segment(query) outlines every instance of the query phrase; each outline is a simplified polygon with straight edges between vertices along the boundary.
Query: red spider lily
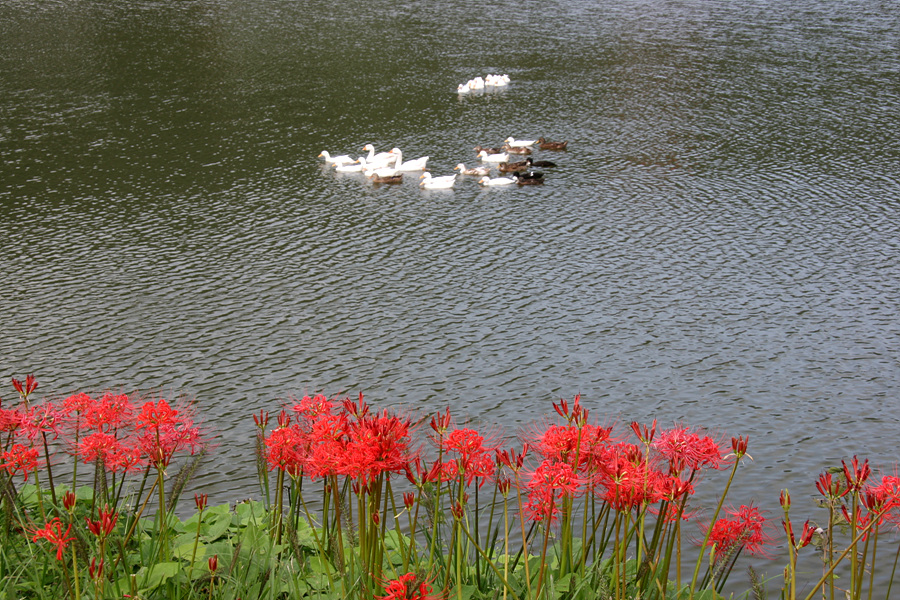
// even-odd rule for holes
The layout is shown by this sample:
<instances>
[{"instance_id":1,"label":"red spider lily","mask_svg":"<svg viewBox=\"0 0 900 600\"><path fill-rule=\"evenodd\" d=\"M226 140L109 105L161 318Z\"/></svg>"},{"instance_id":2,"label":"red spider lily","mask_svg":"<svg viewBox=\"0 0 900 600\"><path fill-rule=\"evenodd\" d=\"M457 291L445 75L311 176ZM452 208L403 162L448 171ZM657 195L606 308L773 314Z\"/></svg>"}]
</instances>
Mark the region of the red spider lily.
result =
<instances>
[{"instance_id":1,"label":"red spider lily","mask_svg":"<svg viewBox=\"0 0 900 600\"><path fill-rule=\"evenodd\" d=\"M385 411L380 415L369 415L348 423L348 438L345 448L345 459L338 469L338 473L366 483L375 480L381 473L399 473L404 471L410 459L409 419L392 416Z\"/></svg>"},{"instance_id":2,"label":"red spider lily","mask_svg":"<svg viewBox=\"0 0 900 600\"><path fill-rule=\"evenodd\" d=\"M498 479L497 484L498 490L503 497L507 497L511 488L511 480L507 477L503 477Z\"/></svg>"},{"instance_id":3,"label":"red spider lily","mask_svg":"<svg viewBox=\"0 0 900 600\"><path fill-rule=\"evenodd\" d=\"M658 420L654 419L651 426L642 426L636 422L631 422L631 428L639 440L643 443L649 445L654 440Z\"/></svg>"},{"instance_id":4,"label":"red spider lily","mask_svg":"<svg viewBox=\"0 0 900 600\"><path fill-rule=\"evenodd\" d=\"M415 494L411 492L403 492L403 499L404 505L408 511L414 506L415 500Z\"/></svg>"},{"instance_id":5,"label":"red spider lily","mask_svg":"<svg viewBox=\"0 0 900 600\"><path fill-rule=\"evenodd\" d=\"M574 468L584 471L591 471L597 467L597 463L606 452L612 428L603 428L588 424L579 426L567 425L552 425L539 435L534 445L536 451L546 458L571 464Z\"/></svg>"},{"instance_id":6,"label":"red spider lily","mask_svg":"<svg viewBox=\"0 0 900 600\"><path fill-rule=\"evenodd\" d=\"M454 429L443 440L443 448L448 457L456 453L458 458L452 458L444 462L442 466L442 476L445 481L463 476L467 486L477 477L485 478L492 475L494 471L494 462L491 456L495 449L484 445L485 439L477 431L470 429ZM483 478L479 486L484 484Z\"/></svg>"},{"instance_id":7,"label":"red spider lily","mask_svg":"<svg viewBox=\"0 0 900 600\"><path fill-rule=\"evenodd\" d=\"M10 450L3 452L0 456L0 467L6 470L11 476L18 472L22 474L26 483L30 473L37 469L40 463L38 459L39 453L38 449L31 446L27 446L20 444L13 444Z\"/></svg>"},{"instance_id":8,"label":"red spider lily","mask_svg":"<svg viewBox=\"0 0 900 600\"><path fill-rule=\"evenodd\" d=\"M72 412L81 413L86 412L96 402L92 397L87 394L82 392L71 395L63 400L61 411L65 414L71 414Z\"/></svg>"},{"instance_id":9,"label":"red spider lily","mask_svg":"<svg viewBox=\"0 0 900 600\"><path fill-rule=\"evenodd\" d=\"M88 569L90 578L99 580L103 575L104 564L104 560L102 559L97 563L97 557L92 557L91 562Z\"/></svg>"},{"instance_id":10,"label":"red spider lily","mask_svg":"<svg viewBox=\"0 0 900 600\"><path fill-rule=\"evenodd\" d=\"M900 525L900 492L900 477L894 476L883 476L881 483L875 486L868 486L865 494L877 497L884 513L886 519L896 525Z\"/></svg>"},{"instance_id":11,"label":"red spider lily","mask_svg":"<svg viewBox=\"0 0 900 600\"><path fill-rule=\"evenodd\" d=\"M843 516L849 525L857 532L864 532L861 537L861 541L866 541L874 528L878 527L884 520L884 512L869 511L867 514L857 514L855 524L852 516L848 511L845 505L841 507Z\"/></svg>"},{"instance_id":12,"label":"red spider lily","mask_svg":"<svg viewBox=\"0 0 900 600\"><path fill-rule=\"evenodd\" d=\"M17 409L4 409L0 408L0 432L11 432L16 430L20 427L22 419L21 411Z\"/></svg>"},{"instance_id":13,"label":"red spider lily","mask_svg":"<svg viewBox=\"0 0 900 600\"><path fill-rule=\"evenodd\" d=\"M514 450L496 450L495 453L496 462L498 467L505 466L514 472L522 470L526 456L530 448L529 444L525 443L520 453L518 453Z\"/></svg>"},{"instance_id":14,"label":"red spider lily","mask_svg":"<svg viewBox=\"0 0 900 600\"><path fill-rule=\"evenodd\" d=\"M95 462L99 460L103 467L110 472L132 472L141 468L145 463L141 455L141 450L130 443L126 443L112 435L97 430L80 440L76 449L76 456L86 464Z\"/></svg>"},{"instance_id":15,"label":"red spider lily","mask_svg":"<svg viewBox=\"0 0 900 600\"><path fill-rule=\"evenodd\" d=\"M312 397L308 396L304 396L299 403L293 405L292 410L300 416L307 418L314 418L322 414L331 414L333 409L333 402L328 399L324 394L318 394Z\"/></svg>"},{"instance_id":16,"label":"red spider lily","mask_svg":"<svg viewBox=\"0 0 900 600\"><path fill-rule=\"evenodd\" d=\"M715 546L717 559L721 558L732 551L736 547L753 555L768 556L763 545L771 541L771 537L765 532L766 520L756 507L742 505L738 510L724 509L730 517L721 518L713 525L706 546Z\"/></svg>"},{"instance_id":17,"label":"red spider lily","mask_svg":"<svg viewBox=\"0 0 900 600\"><path fill-rule=\"evenodd\" d=\"M345 411L358 419L365 417L369 411L369 405L364 401L362 393L359 393L358 403L353 402L348 398L343 400L343 406Z\"/></svg>"},{"instance_id":18,"label":"red spider lily","mask_svg":"<svg viewBox=\"0 0 900 600\"><path fill-rule=\"evenodd\" d=\"M137 445L148 459L159 468L167 467L176 453L186 451L192 455L205 445L201 437L199 427L195 426L189 410L179 411L171 409L165 400L161 399L155 404L151 402L145 403L138 421L139 434L137 440Z\"/></svg>"},{"instance_id":19,"label":"red spider lily","mask_svg":"<svg viewBox=\"0 0 900 600\"><path fill-rule=\"evenodd\" d=\"M73 491L68 491L63 494L63 505L66 511L72 512L75 506L77 498Z\"/></svg>"},{"instance_id":20,"label":"red spider lily","mask_svg":"<svg viewBox=\"0 0 900 600\"><path fill-rule=\"evenodd\" d=\"M455 519L460 520L464 517L464 504L456 499L451 506L451 513Z\"/></svg>"},{"instance_id":21,"label":"red spider lily","mask_svg":"<svg viewBox=\"0 0 900 600\"><path fill-rule=\"evenodd\" d=\"M732 437L732 454L738 459L742 458L743 456L747 455L747 450L749 438L749 435L746 439L742 436L737 437Z\"/></svg>"},{"instance_id":22,"label":"red spider lily","mask_svg":"<svg viewBox=\"0 0 900 600\"><path fill-rule=\"evenodd\" d=\"M783 489L780 494L779 502L783 509L787 510L790 508L791 504L789 492L787 489Z\"/></svg>"},{"instance_id":23,"label":"red spider lily","mask_svg":"<svg viewBox=\"0 0 900 600\"><path fill-rule=\"evenodd\" d=\"M304 450L308 444L299 428L293 427L280 427L271 431L265 440L265 444L268 449L266 453L266 459L269 465L269 470L278 469L288 472L293 475L298 475L304 467L306 456Z\"/></svg>"},{"instance_id":24,"label":"red spider lily","mask_svg":"<svg viewBox=\"0 0 900 600\"><path fill-rule=\"evenodd\" d=\"M601 473L599 481L605 489L603 499L618 511L629 511L645 505L655 504L663 498L663 491L664 485L668 478L663 474L644 461L625 460L621 459L616 460L612 471L605 470Z\"/></svg>"},{"instance_id":25,"label":"red spider lily","mask_svg":"<svg viewBox=\"0 0 900 600\"><path fill-rule=\"evenodd\" d=\"M430 426L435 432L442 436L448 429L450 427L451 421L449 407L443 414L439 412L431 418Z\"/></svg>"},{"instance_id":26,"label":"red spider lily","mask_svg":"<svg viewBox=\"0 0 900 600\"><path fill-rule=\"evenodd\" d=\"M308 449L305 464L305 473L313 479L321 478L338 473L346 458L347 436L349 422L346 413L321 414L308 423L309 431L304 433L308 441Z\"/></svg>"},{"instance_id":27,"label":"red spider lily","mask_svg":"<svg viewBox=\"0 0 900 600\"><path fill-rule=\"evenodd\" d=\"M378 600L438 600L442 596L435 596L431 595L432 587L426 579L422 579L413 573L408 573L386 583L385 588L386 595L378 597Z\"/></svg>"},{"instance_id":28,"label":"red spider lily","mask_svg":"<svg viewBox=\"0 0 900 600\"><path fill-rule=\"evenodd\" d=\"M194 496L195 501L195 505L198 511L204 510L207 505L208 498L208 494L199 494L195 493Z\"/></svg>"},{"instance_id":29,"label":"red spider lily","mask_svg":"<svg viewBox=\"0 0 900 600\"><path fill-rule=\"evenodd\" d=\"M210 573L216 573L218 566L218 555L216 554L208 559L208 565Z\"/></svg>"},{"instance_id":30,"label":"red spider lily","mask_svg":"<svg viewBox=\"0 0 900 600\"><path fill-rule=\"evenodd\" d=\"M816 484L816 487L820 494L832 501L842 498L850 492L850 488L847 484L847 480L834 480L830 472L821 474Z\"/></svg>"},{"instance_id":31,"label":"red spider lily","mask_svg":"<svg viewBox=\"0 0 900 600\"><path fill-rule=\"evenodd\" d=\"M269 413L261 409L259 415L254 415L253 418L256 425L259 429L263 430L267 427L269 420Z\"/></svg>"},{"instance_id":32,"label":"red spider lily","mask_svg":"<svg viewBox=\"0 0 900 600\"><path fill-rule=\"evenodd\" d=\"M33 374L27 375L24 383L15 378L12 378L12 385L20 395L27 398L38 386L38 382Z\"/></svg>"},{"instance_id":33,"label":"red spider lily","mask_svg":"<svg viewBox=\"0 0 900 600\"><path fill-rule=\"evenodd\" d=\"M118 513L110 509L108 505L103 509L98 511L98 520L95 521L88 518L86 520L89 531L99 538L104 539L109 536L115 527L118 517Z\"/></svg>"},{"instance_id":34,"label":"red spider lily","mask_svg":"<svg viewBox=\"0 0 900 600\"><path fill-rule=\"evenodd\" d=\"M137 416L135 424L135 429L141 429L145 427L157 430L164 427L175 425L178 421L177 416L179 411L172 408L165 399L159 399L156 403L149 401L144 404L139 415Z\"/></svg>"},{"instance_id":35,"label":"red spider lily","mask_svg":"<svg viewBox=\"0 0 900 600\"><path fill-rule=\"evenodd\" d=\"M63 553L69 542L75 539L74 537L69 537L71 530L71 523L67 528L64 534L62 530L62 524L59 518L55 518L45 524L43 528L31 531L33 534L32 541L36 542L40 539L44 539L52 544L56 545L56 560L63 560Z\"/></svg>"},{"instance_id":36,"label":"red spider lily","mask_svg":"<svg viewBox=\"0 0 900 600\"><path fill-rule=\"evenodd\" d=\"M869 465L868 459L865 459L861 465L855 455L849 465L842 459L842 465L844 473L848 486L849 491L853 492L860 491L871 473L871 469Z\"/></svg>"},{"instance_id":37,"label":"red spider lily","mask_svg":"<svg viewBox=\"0 0 900 600\"><path fill-rule=\"evenodd\" d=\"M34 440L42 435L52 434L55 439L58 435L58 421L61 414L52 403L45 403L38 406L33 406L26 410L19 413L21 420L19 432L30 440Z\"/></svg>"},{"instance_id":38,"label":"red spider lily","mask_svg":"<svg viewBox=\"0 0 900 600\"><path fill-rule=\"evenodd\" d=\"M669 461L671 474L677 474L684 470L696 471L706 467L716 469L721 468L724 459L720 446L713 438L692 432L687 428L675 428L661 432L652 445L654 449Z\"/></svg>"},{"instance_id":39,"label":"red spider lily","mask_svg":"<svg viewBox=\"0 0 900 600\"><path fill-rule=\"evenodd\" d=\"M803 530L800 536L799 541L795 539L795 536L792 525L789 521L782 520L782 524L785 531L789 538L791 545L798 550L808 545L811 541L813 536L817 530L816 526L811 525L809 520L806 521L803 526Z\"/></svg>"},{"instance_id":40,"label":"red spider lily","mask_svg":"<svg viewBox=\"0 0 900 600\"><path fill-rule=\"evenodd\" d=\"M545 460L536 469L527 485L529 491L529 495L525 510L531 520L552 522L556 519L560 503L567 498L572 498L579 493L582 482L571 466L567 463Z\"/></svg>"},{"instance_id":41,"label":"red spider lily","mask_svg":"<svg viewBox=\"0 0 900 600\"><path fill-rule=\"evenodd\" d=\"M124 394L115 394L107 391L98 401L87 403L82 414L85 428L109 433L124 425L129 424L134 411L134 407L129 396Z\"/></svg>"}]
</instances>

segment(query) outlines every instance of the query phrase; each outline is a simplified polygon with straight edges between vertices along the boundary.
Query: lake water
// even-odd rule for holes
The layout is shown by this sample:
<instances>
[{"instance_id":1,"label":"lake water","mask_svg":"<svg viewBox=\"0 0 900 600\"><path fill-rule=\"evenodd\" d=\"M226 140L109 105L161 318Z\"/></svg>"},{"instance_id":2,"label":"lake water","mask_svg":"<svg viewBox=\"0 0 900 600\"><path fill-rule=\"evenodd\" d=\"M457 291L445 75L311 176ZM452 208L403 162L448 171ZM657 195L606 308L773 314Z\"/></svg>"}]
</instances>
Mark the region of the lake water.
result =
<instances>
[{"instance_id":1,"label":"lake water","mask_svg":"<svg viewBox=\"0 0 900 600\"><path fill-rule=\"evenodd\" d=\"M430 2L256 0L72 2L19 0L0 4L0 375L36 374L46 395L110 388L193 395L221 444L196 484L219 502L256 495L251 414L303 393L364 394L373 404L425 412L450 405L457 416L511 435L548 415L551 401L578 395L600 420L705 426L724 436L749 435L751 456L731 501L755 501L778 517L777 490L790 485L796 504L809 511L818 471L858 453L889 471L896 466L900 403L900 5L887 2L764 1ZM357 174L336 174L322 165L319 152L360 154L367 142L381 151L400 146L408 159L428 154L433 175L451 174L456 163L476 164L474 145L496 145L509 136L570 141L567 153L535 152L535 158L555 160L544 185L482 190L470 176L450 191L422 191L414 175L398 186L374 187ZM486 73L507 73L513 82L502 90L458 97L457 84Z\"/></svg>"}]
</instances>

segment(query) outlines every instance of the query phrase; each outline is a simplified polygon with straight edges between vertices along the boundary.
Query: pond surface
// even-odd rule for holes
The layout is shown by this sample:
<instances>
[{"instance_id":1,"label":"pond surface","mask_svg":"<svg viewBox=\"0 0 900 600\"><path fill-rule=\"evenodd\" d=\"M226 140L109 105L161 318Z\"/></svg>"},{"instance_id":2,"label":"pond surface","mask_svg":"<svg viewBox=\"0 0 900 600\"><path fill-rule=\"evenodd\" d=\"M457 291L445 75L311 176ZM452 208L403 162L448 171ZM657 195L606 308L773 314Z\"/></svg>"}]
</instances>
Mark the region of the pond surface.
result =
<instances>
[{"instance_id":1,"label":"pond surface","mask_svg":"<svg viewBox=\"0 0 900 600\"><path fill-rule=\"evenodd\" d=\"M518 2L256 1L19 1L0 5L0 374L5 378L35 372L46 395L110 388L193 395L221 444L196 484L220 502L256 494L252 413L304 393L364 394L376 406L409 408L421 414L450 405L457 417L513 435L548 415L551 401L578 395L600 420L705 426L724 436L749 435L752 456L731 499L777 509L777 490L789 485L796 498L811 496L818 471L856 453L894 469L900 411L900 6L887 2L751 1ZM534 152L555 162L544 185L482 190L472 177L460 178L453 191L423 191L415 174L398 186L374 187L357 174L335 174L316 157L322 150L359 155L367 142L381 151L399 146L409 158L427 155L433 175L451 174L456 163L476 164L475 144L496 145L509 136L570 141L566 153ZM512 83L504 89L458 96L457 84L487 73L508 73Z\"/></svg>"}]
</instances>

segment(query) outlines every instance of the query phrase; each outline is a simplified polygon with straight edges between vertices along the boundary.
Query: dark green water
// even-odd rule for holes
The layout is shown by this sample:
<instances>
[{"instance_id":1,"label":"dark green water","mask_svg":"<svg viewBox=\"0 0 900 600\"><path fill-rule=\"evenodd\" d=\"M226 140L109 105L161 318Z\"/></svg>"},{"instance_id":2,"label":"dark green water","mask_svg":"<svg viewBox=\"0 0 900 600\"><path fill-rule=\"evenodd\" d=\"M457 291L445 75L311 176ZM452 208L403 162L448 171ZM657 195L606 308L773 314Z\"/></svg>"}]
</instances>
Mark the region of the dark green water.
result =
<instances>
[{"instance_id":1,"label":"dark green water","mask_svg":"<svg viewBox=\"0 0 900 600\"><path fill-rule=\"evenodd\" d=\"M703 425L726 435L750 434L753 458L733 499L777 508L777 490L811 495L818 470L857 453L891 470L900 420L900 215L900 7L888 2L511 2L256 1L20 2L0 3L0 375L36 373L46 394L117 387L193 394L223 443L197 485L222 500L255 495L250 414L296 393L364 393L374 403L423 411L450 405L459 415L515 433L548 413L551 401L578 393L600 418ZM469 177L450 191L422 191L412 176L401 186L374 187L355 174L337 175L323 167L318 152L361 154L363 144L401 148L409 159L428 154L433 175L449 174L457 163L475 164L475 144L496 145L509 136L570 140L569 152L539 155L557 161L544 186L483 190ZM486 73L509 73L513 83L503 90L458 97L457 84Z\"/></svg>"}]
</instances>

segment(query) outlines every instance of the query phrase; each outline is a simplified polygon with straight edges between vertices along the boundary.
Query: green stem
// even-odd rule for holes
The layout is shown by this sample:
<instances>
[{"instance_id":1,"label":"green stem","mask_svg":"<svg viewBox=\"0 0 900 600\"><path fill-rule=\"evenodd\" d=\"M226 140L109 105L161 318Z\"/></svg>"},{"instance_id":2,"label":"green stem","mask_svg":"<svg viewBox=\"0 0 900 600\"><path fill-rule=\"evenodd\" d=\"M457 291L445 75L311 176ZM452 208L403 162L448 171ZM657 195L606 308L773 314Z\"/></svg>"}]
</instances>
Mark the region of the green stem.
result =
<instances>
[{"instance_id":1,"label":"green stem","mask_svg":"<svg viewBox=\"0 0 900 600\"><path fill-rule=\"evenodd\" d=\"M740 458L736 457L735 462L730 474L728 481L708 527L701 546L701 550L694 571L691 582L689 598L693 599L695 595L696 585L704 555L704 551L707 545L714 526L736 473L738 467L740 463Z\"/></svg>"}]
</instances>

